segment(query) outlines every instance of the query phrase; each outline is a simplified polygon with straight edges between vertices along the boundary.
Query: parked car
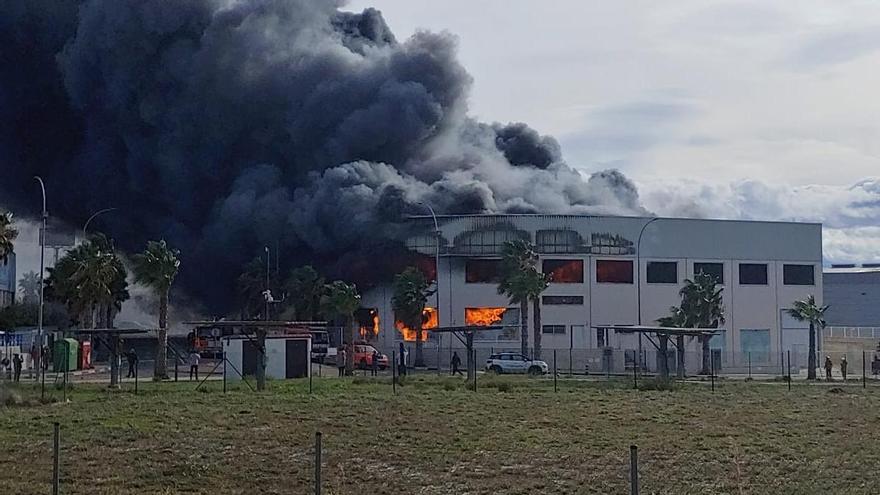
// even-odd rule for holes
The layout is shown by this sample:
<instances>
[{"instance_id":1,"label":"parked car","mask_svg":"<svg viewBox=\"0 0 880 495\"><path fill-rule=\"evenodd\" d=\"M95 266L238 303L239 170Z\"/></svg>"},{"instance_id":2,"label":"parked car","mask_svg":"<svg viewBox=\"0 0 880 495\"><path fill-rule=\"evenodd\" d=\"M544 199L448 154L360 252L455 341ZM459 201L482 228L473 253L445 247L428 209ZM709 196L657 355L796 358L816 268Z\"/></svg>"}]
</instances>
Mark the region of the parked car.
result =
<instances>
[{"instance_id":1,"label":"parked car","mask_svg":"<svg viewBox=\"0 0 880 495\"><path fill-rule=\"evenodd\" d=\"M367 369L371 367L373 362L373 354L377 350L371 345L354 344L354 359L353 363L361 369ZM380 370L386 370L389 364L389 360L388 356L381 353L378 354L378 366Z\"/></svg>"},{"instance_id":2,"label":"parked car","mask_svg":"<svg viewBox=\"0 0 880 495\"><path fill-rule=\"evenodd\" d=\"M539 360L532 360L518 353L510 352L491 354L485 366L486 371L503 374L527 373L534 376L544 374L549 371L549 367L546 362Z\"/></svg>"}]
</instances>

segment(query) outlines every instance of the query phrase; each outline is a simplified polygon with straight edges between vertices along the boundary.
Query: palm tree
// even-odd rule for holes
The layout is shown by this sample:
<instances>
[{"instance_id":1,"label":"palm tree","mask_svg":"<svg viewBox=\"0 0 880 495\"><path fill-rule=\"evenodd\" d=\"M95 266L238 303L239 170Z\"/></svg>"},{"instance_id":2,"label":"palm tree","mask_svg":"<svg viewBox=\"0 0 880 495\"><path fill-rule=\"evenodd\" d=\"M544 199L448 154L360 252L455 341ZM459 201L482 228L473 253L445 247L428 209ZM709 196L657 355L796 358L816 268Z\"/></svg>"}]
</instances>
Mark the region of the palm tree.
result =
<instances>
[{"instance_id":1,"label":"palm tree","mask_svg":"<svg viewBox=\"0 0 880 495\"><path fill-rule=\"evenodd\" d=\"M539 258L532 244L525 240L515 240L506 242L502 248L501 279L498 288L498 294L506 295L512 304L520 304L521 353L528 356L528 304L532 301L533 309L533 335L534 359L540 359L541 351L541 293L548 287L550 280L549 275L539 272L537 268Z\"/></svg>"},{"instance_id":2,"label":"palm tree","mask_svg":"<svg viewBox=\"0 0 880 495\"><path fill-rule=\"evenodd\" d=\"M816 327L823 329L826 325L824 315L829 306L828 305L818 306L813 295L809 295L806 299L795 301L792 308L786 310L787 313L797 321L805 322L809 322L809 345L808 368L808 379L812 380L816 380L816 368L817 364L816 353Z\"/></svg>"},{"instance_id":3,"label":"palm tree","mask_svg":"<svg viewBox=\"0 0 880 495\"><path fill-rule=\"evenodd\" d=\"M157 295L159 302L158 326L154 372L154 380L168 379L167 366L167 330L168 310L170 290L180 266L179 251L168 247L165 240L148 242L146 249L141 253L134 255L132 259L135 281L148 287Z\"/></svg>"},{"instance_id":4,"label":"palm tree","mask_svg":"<svg viewBox=\"0 0 880 495\"><path fill-rule=\"evenodd\" d=\"M9 254L10 254L14 251L14 247L13 243L18 235L18 231L13 226L13 217L12 213L6 212L0 212L0 262L5 261Z\"/></svg>"},{"instance_id":5,"label":"palm tree","mask_svg":"<svg viewBox=\"0 0 880 495\"><path fill-rule=\"evenodd\" d=\"M19 289L21 293L21 298L22 304L29 305L34 304L38 304L40 283L39 277L37 273L33 271L30 271L23 274L21 279L19 281Z\"/></svg>"},{"instance_id":6,"label":"palm tree","mask_svg":"<svg viewBox=\"0 0 880 495\"><path fill-rule=\"evenodd\" d=\"M353 314L360 306L360 296L355 285L338 280L327 285L326 290L321 299L321 310L324 316L341 324L344 330L343 335L346 346L346 374L350 375L353 370L353 358L354 328L352 324Z\"/></svg>"},{"instance_id":7,"label":"palm tree","mask_svg":"<svg viewBox=\"0 0 880 495\"><path fill-rule=\"evenodd\" d=\"M393 290L392 305L397 319L409 328L414 330L416 334L416 344L415 367L424 366L422 331L424 321L424 312L428 297L434 292L429 289L429 284L422 271L414 267L408 267L402 273L395 275L392 286Z\"/></svg>"},{"instance_id":8,"label":"palm tree","mask_svg":"<svg viewBox=\"0 0 880 495\"><path fill-rule=\"evenodd\" d=\"M313 321L319 317L321 298L325 290L325 280L310 264L293 269L285 284L285 289L290 299L289 307L287 311L294 319L302 321Z\"/></svg>"},{"instance_id":9,"label":"palm tree","mask_svg":"<svg viewBox=\"0 0 880 495\"><path fill-rule=\"evenodd\" d=\"M686 279L682 288L679 292L681 299L680 306L670 308L671 315L657 320L661 326L681 328L717 328L725 322L722 293L724 288L717 287L717 280L711 275L701 272L696 274L693 280ZM702 353L701 374L709 374L711 360L710 345L711 335L699 337Z\"/></svg>"},{"instance_id":10,"label":"palm tree","mask_svg":"<svg viewBox=\"0 0 880 495\"><path fill-rule=\"evenodd\" d=\"M507 296L511 304L518 304L520 308L521 353L528 356L528 305L532 290L532 278L528 274L536 269L538 258L530 243L524 240L513 240L505 243L502 248L501 275L501 280L497 288L498 294Z\"/></svg>"},{"instance_id":11,"label":"palm tree","mask_svg":"<svg viewBox=\"0 0 880 495\"><path fill-rule=\"evenodd\" d=\"M542 342L541 301L541 295L550 284L551 278L549 274L540 273L536 270L527 273L530 290L529 296L533 305L533 325L534 329L533 339L534 355L533 359L541 359L542 349Z\"/></svg>"},{"instance_id":12,"label":"palm tree","mask_svg":"<svg viewBox=\"0 0 880 495\"><path fill-rule=\"evenodd\" d=\"M102 235L98 234L66 253L53 268L48 268L49 276L46 280L46 298L66 305L69 313L78 323L81 328L93 328L96 323L106 326L112 326L114 311L118 311L122 303L129 298L124 264L116 254L112 241Z\"/></svg>"}]
</instances>

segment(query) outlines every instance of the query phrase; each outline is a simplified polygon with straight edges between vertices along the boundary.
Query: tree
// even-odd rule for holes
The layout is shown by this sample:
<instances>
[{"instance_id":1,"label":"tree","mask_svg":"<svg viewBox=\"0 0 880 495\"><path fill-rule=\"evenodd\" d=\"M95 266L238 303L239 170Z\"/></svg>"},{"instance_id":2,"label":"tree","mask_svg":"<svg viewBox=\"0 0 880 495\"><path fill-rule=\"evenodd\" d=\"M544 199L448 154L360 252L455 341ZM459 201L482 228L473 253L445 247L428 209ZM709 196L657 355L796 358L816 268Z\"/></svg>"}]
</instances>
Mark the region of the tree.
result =
<instances>
[{"instance_id":1,"label":"tree","mask_svg":"<svg viewBox=\"0 0 880 495\"><path fill-rule=\"evenodd\" d=\"M40 283L39 276L35 271L30 271L23 274L18 284L21 295L21 302L26 305L39 303L39 295Z\"/></svg>"},{"instance_id":2,"label":"tree","mask_svg":"<svg viewBox=\"0 0 880 495\"><path fill-rule=\"evenodd\" d=\"M787 313L796 320L809 323L809 345L808 368L808 380L815 380L817 363L816 354L816 328L823 329L826 325L824 315L829 305L817 306L814 295L809 295L806 299L795 301L792 308L786 310Z\"/></svg>"},{"instance_id":3,"label":"tree","mask_svg":"<svg viewBox=\"0 0 880 495\"><path fill-rule=\"evenodd\" d=\"M48 268L49 275L46 280L45 290L47 299L64 304L70 316L80 328L94 328L96 324L111 327L116 314L121 308L121 304L129 298L127 286L125 266L116 254L112 241L101 234L97 234L65 254L53 268Z\"/></svg>"},{"instance_id":4,"label":"tree","mask_svg":"<svg viewBox=\"0 0 880 495\"><path fill-rule=\"evenodd\" d=\"M135 281L146 286L152 290L158 298L159 302L158 327L156 347L156 356L154 370L154 380L168 379L167 366L167 326L170 290L180 266L179 251L168 247L166 241L149 241L144 252L136 254L132 258Z\"/></svg>"},{"instance_id":5,"label":"tree","mask_svg":"<svg viewBox=\"0 0 880 495\"><path fill-rule=\"evenodd\" d=\"M321 298L324 293L326 284L324 279L310 264L293 269L285 284L285 289L290 300L287 312L294 320L306 321L313 321L319 318Z\"/></svg>"},{"instance_id":6,"label":"tree","mask_svg":"<svg viewBox=\"0 0 880 495\"><path fill-rule=\"evenodd\" d=\"M507 241L502 248L501 277L498 287L498 293L507 296L511 304L518 304L520 309L521 353L528 356L528 320L529 302L532 302L534 311L533 329L534 333L534 359L540 359L541 347L541 329L540 295L547 287L549 283L549 276L538 271L537 266L539 258L531 243L525 240Z\"/></svg>"},{"instance_id":7,"label":"tree","mask_svg":"<svg viewBox=\"0 0 880 495\"><path fill-rule=\"evenodd\" d=\"M267 269L265 259L256 257L244 265L243 270L237 281L239 304L244 318L253 319L259 319L268 318L266 311ZM270 286L277 286L275 277L270 272Z\"/></svg>"},{"instance_id":8,"label":"tree","mask_svg":"<svg viewBox=\"0 0 880 495\"><path fill-rule=\"evenodd\" d=\"M679 292L681 299L681 306L670 308L670 316L664 317L657 320L661 326L680 328L717 328L725 322L722 293L724 289L717 287L717 278L705 273L701 272L696 274L693 280L686 279L682 288ZM703 336L699 338L702 352L701 374L709 374L711 361L710 346L711 336Z\"/></svg>"},{"instance_id":9,"label":"tree","mask_svg":"<svg viewBox=\"0 0 880 495\"><path fill-rule=\"evenodd\" d=\"M416 345L415 366L424 366L422 330L425 319L424 312L428 297L434 292L429 289L429 284L422 271L414 267L408 267L403 272L396 275L393 280L392 289L393 294L392 303L396 318L409 328L416 332Z\"/></svg>"},{"instance_id":10,"label":"tree","mask_svg":"<svg viewBox=\"0 0 880 495\"><path fill-rule=\"evenodd\" d=\"M13 225L13 215L9 212L0 212L0 262L4 262L8 256L10 254L14 251L14 247L13 243L18 236L18 232Z\"/></svg>"},{"instance_id":11,"label":"tree","mask_svg":"<svg viewBox=\"0 0 880 495\"><path fill-rule=\"evenodd\" d=\"M342 325L346 348L346 374L350 375L353 370L353 358L354 328L352 324L353 314L360 306L360 296L355 285L338 280L327 285L320 304L321 310L325 317L333 320Z\"/></svg>"}]
</instances>

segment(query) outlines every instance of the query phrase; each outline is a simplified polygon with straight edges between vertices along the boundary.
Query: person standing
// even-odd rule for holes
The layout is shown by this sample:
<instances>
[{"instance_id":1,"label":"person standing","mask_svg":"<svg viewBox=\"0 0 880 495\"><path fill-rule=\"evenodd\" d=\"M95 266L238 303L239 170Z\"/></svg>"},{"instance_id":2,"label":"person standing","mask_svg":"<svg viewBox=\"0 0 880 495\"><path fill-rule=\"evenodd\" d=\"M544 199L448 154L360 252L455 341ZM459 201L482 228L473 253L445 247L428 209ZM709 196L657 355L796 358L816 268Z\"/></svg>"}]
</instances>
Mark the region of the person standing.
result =
<instances>
[{"instance_id":1,"label":"person standing","mask_svg":"<svg viewBox=\"0 0 880 495\"><path fill-rule=\"evenodd\" d=\"M21 374L23 362L23 359L20 354L14 354L12 362L13 363L14 377L14 382L19 382Z\"/></svg>"},{"instance_id":2,"label":"person standing","mask_svg":"<svg viewBox=\"0 0 880 495\"><path fill-rule=\"evenodd\" d=\"M831 359L830 356L826 355L824 365L826 372L826 380L831 382L832 378L832 374L833 364Z\"/></svg>"},{"instance_id":3,"label":"person standing","mask_svg":"<svg viewBox=\"0 0 880 495\"><path fill-rule=\"evenodd\" d=\"M344 348L340 348L337 354L336 359L336 363L338 370L338 377L344 377L345 375L346 361L347 357L346 352Z\"/></svg>"},{"instance_id":4,"label":"person standing","mask_svg":"<svg viewBox=\"0 0 880 495\"><path fill-rule=\"evenodd\" d=\"M126 378L135 378L137 374L137 367L139 359L137 354L134 348L131 348L129 352L126 355L127 360L128 364L128 373Z\"/></svg>"},{"instance_id":5,"label":"person standing","mask_svg":"<svg viewBox=\"0 0 880 495\"><path fill-rule=\"evenodd\" d=\"M199 376L198 378L200 359L200 355L194 348L189 355L189 362L190 370L189 372L190 380L194 379L198 382Z\"/></svg>"},{"instance_id":6,"label":"person standing","mask_svg":"<svg viewBox=\"0 0 880 495\"><path fill-rule=\"evenodd\" d=\"M846 357L846 355L843 355L841 359L840 365L842 376L843 381L845 382L847 378L847 371L848 363Z\"/></svg>"},{"instance_id":7,"label":"person standing","mask_svg":"<svg viewBox=\"0 0 880 495\"><path fill-rule=\"evenodd\" d=\"M380 355L378 351L374 350L371 357L371 376L377 376L378 374Z\"/></svg>"},{"instance_id":8,"label":"person standing","mask_svg":"<svg viewBox=\"0 0 880 495\"><path fill-rule=\"evenodd\" d=\"M460 374L458 375L463 375L460 369L461 360L459 356L455 350L451 359L451 375Z\"/></svg>"}]
</instances>

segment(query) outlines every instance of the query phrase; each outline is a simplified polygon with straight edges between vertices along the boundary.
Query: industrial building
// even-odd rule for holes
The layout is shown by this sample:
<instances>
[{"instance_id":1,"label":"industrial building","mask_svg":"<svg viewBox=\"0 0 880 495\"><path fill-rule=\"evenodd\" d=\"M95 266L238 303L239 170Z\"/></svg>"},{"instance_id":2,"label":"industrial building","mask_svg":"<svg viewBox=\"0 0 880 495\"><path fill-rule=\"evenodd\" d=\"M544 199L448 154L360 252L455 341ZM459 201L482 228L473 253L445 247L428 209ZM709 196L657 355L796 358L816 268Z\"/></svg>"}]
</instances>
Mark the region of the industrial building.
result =
<instances>
[{"instance_id":1,"label":"industrial building","mask_svg":"<svg viewBox=\"0 0 880 495\"><path fill-rule=\"evenodd\" d=\"M508 240L525 239L533 243L540 256L539 268L552 275L552 282L542 296L542 338L544 351L561 350L568 354L608 349L620 352L619 369L639 346L635 335L615 335L613 331L593 328L602 325L656 325L656 319L669 315L669 308L680 303L679 291L686 279L701 271L715 276L724 290L725 323L710 343L719 360L719 367L744 365L745 360L779 367L782 352L789 350L797 356L806 354L808 333L806 325L789 318L784 311L792 302L812 294L821 302L823 297L821 224L809 223L771 222L571 215L465 215L436 217L438 233L432 217L412 218L412 235L406 240L408 248L424 255L432 267L437 256L438 294L429 298L428 326L445 326L499 323L505 328L478 334L475 345L484 350L519 349L519 308L497 293L501 248ZM367 291L362 300L370 319L361 318L361 334L383 349L392 349L402 340L411 342L416 335L394 320L391 288L386 286ZM444 360L441 350L461 348L462 344L455 339L427 333L426 359ZM688 351L698 355L696 342L688 342ZM643 342L647 352L655 349Z\"/></svg>"},{"instance_id":2,"label":"industrial building","mask_svg":"<svg viewBox=\"0 0 880 495\"><path fill-rule=\"evenodd\" d=\"M851 264L842 264L834 265L824 270L824 302L829 306L826 315L827 326L822 333L820 349L829 354L849 353L857 362L862 351L873 353L879 349L880 343L880 264L866 263L861 265Z\"/></svg>"},{"instance_id":3,"label":"industrial building","mask_svg":"<svg viewBox=\"0 0 880 495\"><path fill-rule=\"evenodd\" d=\"M15 253L10 253L4 260L0 260L0 308L7 307L15 302L17 289L16 280L16 257Z\"/></svg>"}]
</instances>

